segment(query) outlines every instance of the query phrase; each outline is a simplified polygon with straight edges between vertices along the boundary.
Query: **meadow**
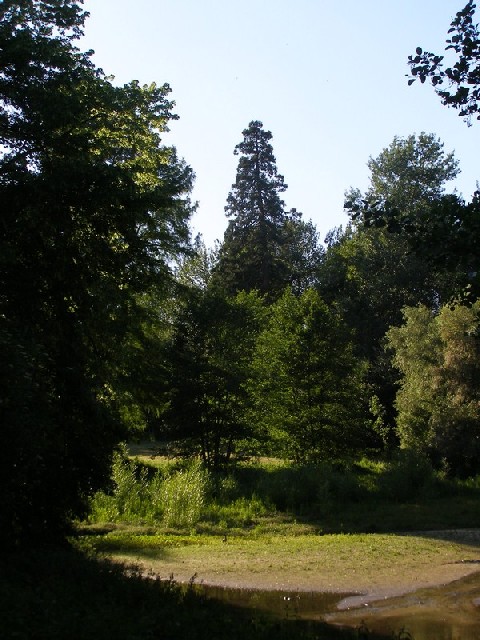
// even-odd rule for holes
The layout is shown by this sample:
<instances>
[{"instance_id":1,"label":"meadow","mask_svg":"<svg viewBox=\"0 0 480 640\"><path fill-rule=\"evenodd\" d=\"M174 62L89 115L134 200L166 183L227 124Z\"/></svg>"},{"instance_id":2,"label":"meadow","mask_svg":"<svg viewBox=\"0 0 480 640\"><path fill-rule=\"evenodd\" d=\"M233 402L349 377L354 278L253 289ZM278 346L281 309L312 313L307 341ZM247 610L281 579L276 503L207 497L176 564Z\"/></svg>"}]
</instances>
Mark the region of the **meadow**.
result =
<instances>
[{"instance_id":1,"label":"meadow","mask_svg":"<svg viewBox=\"0 0 480 640\"><path fill-rule=\"evenodd\" d=\"M402 452L389 462L363 458L348 465L323 464L298 466L271 459L244 460L214 473L204 468L198 460L187 461L152 455L142 448L132 449L133 455L119 454L115 460L110 490L94 496L90 518L79 526L82 543L119 561L140 563L144 571L186 583L192 578L211 584L262 589L296 589L318 591L371 591L389 586L389 593L411 590L414 586L428 586L455 579L476 568L479 541L477 534L479 489L477 480L462 481L449 479L433 469L423 458Z\"/></svg>"},{"instance_id":2,"label":"meadow","mask_svg":"<svg viewBox=\"0 0 480 640\"><path fill-rule=\"evenodd\" d=\"M197 586L205 578L216 584L284 589L310 589L313 583L319 590L350 591L353 583L359 590L403 578L400 587L426 584L425 577L448 569L460 575L468 562L477 560L478 539L458 538L459 530L473 530L478 524L479 481L454 481L435 471L421 458L403 455L386 462L364 459L340 466L323 464L300 467L269 459L243 460L219 472L206 471L199 462L157 456L150 450L137 446L119 453L115 459L110 488L93 496L89 518L77 523L68 549L51 548L1 556L0 613L3 638L85 638L131 640L139 638L246 638L265 638L358 638L358 628L343 630L325 623L274 616L207 599Z\"/></svg>"}]
</instances>

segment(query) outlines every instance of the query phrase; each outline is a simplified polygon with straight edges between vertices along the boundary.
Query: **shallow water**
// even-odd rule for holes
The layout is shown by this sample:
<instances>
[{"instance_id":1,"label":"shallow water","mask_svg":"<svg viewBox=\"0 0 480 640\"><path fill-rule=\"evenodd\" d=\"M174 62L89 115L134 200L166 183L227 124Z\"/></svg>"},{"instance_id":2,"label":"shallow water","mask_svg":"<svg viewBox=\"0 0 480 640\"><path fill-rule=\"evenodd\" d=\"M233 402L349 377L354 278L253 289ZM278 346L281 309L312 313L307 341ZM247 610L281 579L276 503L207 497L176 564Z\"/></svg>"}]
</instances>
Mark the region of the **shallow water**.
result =
<instances>
[{"instance_id":1,"label":"shallow water","mask_svg":"<svg viewBox=\"0 0 480 640\"><path fill-rule=\"evenodd\" d=\"M441 587L419 590L403 596L372 601L350 608L339 608L342 602L350 602L347 598L353 594L306 592L300 591L292 592L226 588L202 585L198 587L206 596L285 619L296 619L322 621L334 626L365 630L365 638L377 635L417 640L480 640L480 572Z\"/></svg>"},{"instance_id":2,"label":"shallow water","mask_svg":"<svg viewBox=\"0 0 480 640\"><path fill-rule=\"evenodd\" d=\"M422 589L400 597L371 602L361 607L327 614L326 620L330 623L354 626L363 621L370 630L390 636L403 628L408 630L415 640L478 640L480 636L480 573L476 573L438 588Z\"/></svg>"},{"instance_id":3,"label":"shallow water","mask_svg":"<svg viewBox=\"0 0 480 640\"><path fill-rule=\"evenodd\" d=\"M338 593L269 591L249 589L241 589L204 585L196 586L207 597L261 612L274 614L276 617L298 619L323 619L324 615L335 610L338 603L343 599L351 594Z\"/></svg>"}]
</instances>

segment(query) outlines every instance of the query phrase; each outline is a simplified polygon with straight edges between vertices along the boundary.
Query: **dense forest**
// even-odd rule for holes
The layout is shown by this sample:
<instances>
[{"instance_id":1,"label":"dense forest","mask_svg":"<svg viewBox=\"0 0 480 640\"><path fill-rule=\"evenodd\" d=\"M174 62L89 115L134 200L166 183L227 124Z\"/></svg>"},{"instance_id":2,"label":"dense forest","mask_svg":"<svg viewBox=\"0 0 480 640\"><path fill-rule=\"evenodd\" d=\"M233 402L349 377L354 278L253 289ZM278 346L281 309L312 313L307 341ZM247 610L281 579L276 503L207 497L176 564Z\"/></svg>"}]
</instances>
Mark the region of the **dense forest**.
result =
<instances>
[{"instance_id":1,"label":"dense forest","mask_svg":"<svg viewBox=\"0 0 480 640\"><path fill-rule=\"evenodd\" d=\"M321 238L314 224L295 209L287 210L282 197L288 187L276 164L272 134L258 119L247 123L233 152L238 158L237 173L226 199L227 228L222 242L212 248L190 233L192 171L162 139L175 115L168 85L116 85L76 45L87 17L76 0L5 0L0 7L0 328L1 543L5 546L63 538L73 518L86 515L90 498L109 479L114 448L122 441L149 437L178 456L197 457L212 471L249 456L266 455L299 464L328 462L342 467L362 455L388 459L401 449L416 453L448 477L466 478L480 474L480 192L465 201L447 186L459 171L459 162L433 132L394 138L377 157L368 159L370 178L368 190L350 189L344 199L350 222ZM444 69L443 57L419 49L410 58L410 81L430 82L443 102L471 124L479 112L480 35L473 21L475 6L471 0L452 22L448 42L458 61Z\"/></svg>"}]
</instances>

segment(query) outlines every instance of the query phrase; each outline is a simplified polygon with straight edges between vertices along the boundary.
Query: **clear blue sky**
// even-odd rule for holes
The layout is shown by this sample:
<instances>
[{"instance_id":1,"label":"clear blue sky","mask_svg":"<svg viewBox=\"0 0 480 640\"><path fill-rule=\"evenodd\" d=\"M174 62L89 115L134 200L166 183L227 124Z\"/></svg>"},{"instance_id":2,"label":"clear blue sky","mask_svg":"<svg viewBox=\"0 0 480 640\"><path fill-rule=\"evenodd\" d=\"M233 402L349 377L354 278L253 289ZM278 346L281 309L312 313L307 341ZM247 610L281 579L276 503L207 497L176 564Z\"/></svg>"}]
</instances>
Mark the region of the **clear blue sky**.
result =
<instances>
[{"instance_id":1,"label":"clear blue sky","mask_svg":"<svg viewBox=\"0 0 480 640\"><path fill-rule=\"evenodd\" d=\"M288 208L294 207L315 223L322 239L331 228L347 222L343 209L344 191L350 187L368 188L367 160L389 145L395 135L403 136L424 131L434 133L444 142L446 151L454 150L463 173L448 189L456 188L469 201L480 175L478 160L480 122L468 128L456 111L443 107L430 85L407 87L407 57L418 47L443 54L446 33L453 16L467 1L463 0L215 0L86 0L84 6L90 13L81 47L95 49L94 62L121 84L137 78L141 83L169 83L180 120L173 122L164 142L174 144L197 175L193 197L200 205L192 221L194 232L201 232L208 246L223 236L227 221L224 212L225 201L234 180L238 158L232 154L250 120L260 120L273 135L272 141L278 168L289 187L284 196Z\"/></svg>"}]
</instances>

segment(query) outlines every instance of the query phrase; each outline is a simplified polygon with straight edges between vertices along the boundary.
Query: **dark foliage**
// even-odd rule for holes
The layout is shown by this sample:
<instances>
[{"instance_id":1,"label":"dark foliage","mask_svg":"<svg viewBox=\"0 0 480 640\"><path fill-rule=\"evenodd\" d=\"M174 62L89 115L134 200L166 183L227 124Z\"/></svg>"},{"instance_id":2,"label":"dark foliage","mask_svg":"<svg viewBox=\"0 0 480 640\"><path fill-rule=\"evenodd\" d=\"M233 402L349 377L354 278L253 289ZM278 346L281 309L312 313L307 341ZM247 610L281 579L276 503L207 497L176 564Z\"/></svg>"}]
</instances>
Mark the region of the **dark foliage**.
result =
<instances>
[{"instance_id":1,"label":"dark foliage","mask_svg":"<svg viewBox=\"0 0 480 640\"><path fill-rule=\"evenodd\" d=\"M214 291L191 290L189 298L175 323L171 344L166 355L170 368L165 395L167 409L162 416L162 426L158 430L161 435L182 442L192 452L199 452L208 467L215 468L229 461L239 442L253 435L254 430L245 417L245 408L249 404L245 386L256 337L261 319L262 301L254 294L240 294L235 298L229 298Z\"/></svg>"},{"instance_id":2,"label":"dark foliage","mask_svg":"<svg viewBox=\"0 0 480 640\"><path fill-rule=\"evenodd\" d=\"M0 17L0 200L2 204L0 231L0 341L2 348L0 422L1 544L15 544L33 538L37 541L62 535L71 515L82 514L86 496L99 485L108 472L113 446L124 434L118 410L118 392L128 373L124 347L132 335L141 332L145 314L137 298L147 290L165 291L169 280L168 258L186 245L189 209L184 198L191 184L191 171L176 159L174 152L161 146L159 134L172 117L167 87L141 87L135 82L117 88L74 45L86 19L78 1L2 3Z\"/></svg>"},{"instance_id":3,"label":"dark foliage","mask_svg":"<svg viewBox=\"0 0 480 640\"><path fill-rule=\"evenodd\" d=\"M421 47L417 47L415 56L411 55L408 59L411 70L411 75L408 82L410 86L418 78L422 84L428 79L441 99L443 104L459 110L459 114L470 124L473 115L480 121L480 34L477 25L473 22L476 5L473 0L469 0L463 9L457 13L448 31L451 35L446 41L446 51L453 51L457 56L456 62L452 66L444 68L444 56L424 51ZM446 83L450 88L443 88Z\"/></svg>"}]
</instances>

